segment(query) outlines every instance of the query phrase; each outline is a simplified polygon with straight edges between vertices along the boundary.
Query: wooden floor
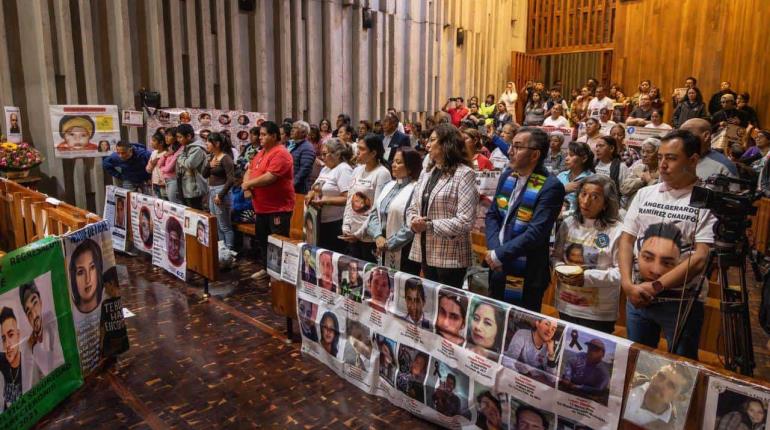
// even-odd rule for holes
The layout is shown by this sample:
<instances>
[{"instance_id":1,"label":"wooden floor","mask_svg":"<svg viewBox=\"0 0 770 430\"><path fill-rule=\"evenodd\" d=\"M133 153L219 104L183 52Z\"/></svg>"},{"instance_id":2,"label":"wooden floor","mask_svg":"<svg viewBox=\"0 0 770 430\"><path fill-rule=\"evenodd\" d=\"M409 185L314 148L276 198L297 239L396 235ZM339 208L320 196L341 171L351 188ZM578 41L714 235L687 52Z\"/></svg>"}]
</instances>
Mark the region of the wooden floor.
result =
<instances>
[{"instance_id":1,"label":"wooden floor","mask_svg":"<svg viewBox=\"0 0 770 430\"><path fill-rule=\"evenodd\" d=\"M127 320L131 350L88 380L84 386L39 423L38 428L52 429L89 428L192 429L265 427L270 428L433 428L433 425L392 406L387 400L365 394L313 359L301 355L298 342L286 343L284 333L285 319L274 314L270 308L268 288L248 278L255 268L249 259L242 259L238 269L225 274L224 279L212 286L212 299L203 302L200 278L193 278L188 286L151 265L148 258L117 256L124 306L137 315ZM770 358L767 345L768 339L756 323L758 291L756 284L752 290L752 317L758 377L770 380Z\"/></svg>"}]
</instances>

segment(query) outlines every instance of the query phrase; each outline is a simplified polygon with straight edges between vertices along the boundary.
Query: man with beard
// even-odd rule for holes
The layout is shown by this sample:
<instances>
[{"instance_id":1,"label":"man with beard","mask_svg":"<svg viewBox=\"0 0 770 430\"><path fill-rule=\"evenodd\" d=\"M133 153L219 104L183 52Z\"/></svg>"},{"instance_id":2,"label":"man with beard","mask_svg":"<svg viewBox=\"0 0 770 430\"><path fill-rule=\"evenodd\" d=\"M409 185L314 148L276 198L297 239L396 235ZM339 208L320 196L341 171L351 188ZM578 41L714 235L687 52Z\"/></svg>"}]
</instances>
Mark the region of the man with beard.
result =
<instances>
[{"instance_id":1,"label":"man with beard","mask_svg":"<svg viewBox=\"0 0 770 430\"><path fill-rule=\"evenodd\" d=\"M64 363L58 335L57 322L55 315L50 311L43 313L42 308L43 307L40 292L33 282L22 284L19 288L20 300L29 323L33 330L27 341L28 346L32 352L32 358L44 377L53 370Z\"/></svg>"}]
</instances>

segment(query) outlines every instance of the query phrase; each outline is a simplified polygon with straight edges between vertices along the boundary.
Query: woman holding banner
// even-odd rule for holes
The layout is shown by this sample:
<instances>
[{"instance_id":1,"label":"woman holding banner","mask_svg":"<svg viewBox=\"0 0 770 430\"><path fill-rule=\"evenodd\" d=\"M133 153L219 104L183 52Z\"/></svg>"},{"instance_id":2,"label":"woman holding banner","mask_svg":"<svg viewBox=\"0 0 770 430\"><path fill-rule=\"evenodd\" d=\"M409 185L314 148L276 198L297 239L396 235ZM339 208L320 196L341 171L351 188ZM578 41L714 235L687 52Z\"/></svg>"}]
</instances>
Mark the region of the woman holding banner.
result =
<instances>
[{"instance_id":1,"label":"woman holding banner","mask_svg":"<svg viewBox=\"0 0 770 430\"><path fill-rule=\"evenodd\" d=\"M414 150L407 148L399 148L393 158L392 173L394 180L385 185L371 212L367 221L367 234L375 239L378 254L382 260L382 264L390 268L418 276L420 268L418 264L408 259L414 234L405 221L405 212L413 197L414 188L422 170L422 164L419 154Z\"/></svg>"}]
</instances>

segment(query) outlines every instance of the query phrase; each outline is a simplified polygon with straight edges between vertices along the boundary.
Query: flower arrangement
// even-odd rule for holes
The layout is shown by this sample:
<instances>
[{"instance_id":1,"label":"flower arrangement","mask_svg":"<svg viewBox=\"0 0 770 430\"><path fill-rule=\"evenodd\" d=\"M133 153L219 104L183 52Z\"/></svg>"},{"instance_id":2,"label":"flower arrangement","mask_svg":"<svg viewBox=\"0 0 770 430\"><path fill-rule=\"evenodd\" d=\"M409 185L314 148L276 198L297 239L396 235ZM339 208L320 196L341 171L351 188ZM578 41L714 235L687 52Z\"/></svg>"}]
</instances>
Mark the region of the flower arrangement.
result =
<instances>
[{"instance_id":1,"label":"flower arrangement","mask_svg":"<svg viewBox=\"0 0 770 430\"><path fill-rule=\"evenodd\" d=\"M9 142L0 143L0 170L11 171L19 171L28 170L42 163L43 159L39 151L27 143L23 143L17 144Z\"/></svg>"}]
</instances>

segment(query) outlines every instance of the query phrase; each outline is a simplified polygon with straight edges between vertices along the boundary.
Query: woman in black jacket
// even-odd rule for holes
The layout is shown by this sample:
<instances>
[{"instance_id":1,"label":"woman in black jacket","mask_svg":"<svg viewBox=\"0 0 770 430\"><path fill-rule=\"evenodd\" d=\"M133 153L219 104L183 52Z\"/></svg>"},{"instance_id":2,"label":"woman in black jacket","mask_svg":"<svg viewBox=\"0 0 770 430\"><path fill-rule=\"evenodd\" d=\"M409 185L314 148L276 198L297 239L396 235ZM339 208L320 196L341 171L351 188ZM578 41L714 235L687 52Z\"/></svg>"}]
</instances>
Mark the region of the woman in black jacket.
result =
<instances>
[{"instance_id":1,"label":"woman in black jacket","mask_svg":"<svg viewBox=\"0 0 770 430\"><path fill-rule=\"evenodd\" d=\"M706 118L708 117L702 95L700 91L697 87L691 87L687 91L685 100L677 105L672 118L672 126L675 128L679 128L686 120L693 118Z\"/></svg>"}]
</instances>

